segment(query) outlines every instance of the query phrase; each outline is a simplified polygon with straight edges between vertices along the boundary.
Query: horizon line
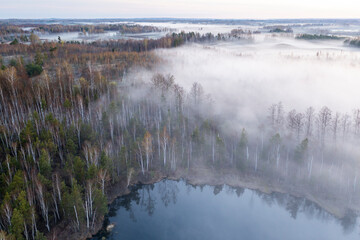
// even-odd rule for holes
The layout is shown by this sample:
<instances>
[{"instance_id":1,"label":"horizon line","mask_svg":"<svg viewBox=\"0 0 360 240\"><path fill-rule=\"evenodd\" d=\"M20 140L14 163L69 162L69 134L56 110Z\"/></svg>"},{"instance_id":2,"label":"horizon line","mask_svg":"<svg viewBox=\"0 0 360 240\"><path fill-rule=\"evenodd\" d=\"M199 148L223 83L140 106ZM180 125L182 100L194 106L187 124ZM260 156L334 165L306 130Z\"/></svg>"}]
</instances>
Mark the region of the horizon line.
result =
<instances>
[{"instance_id":1,"label":"horizon line","mask_svg":"<svg viewBox=\"0 0 360 240\"><path fill-rule=\"evenodd\" d=\"M0 16L0 20L100 20L104 19L113 20L125 20L123 19L130 20L223 20L227 21L231 20L244 21L244 20L249 21L258 21L281 20L360 20L360 18L344 18L340 17L322 18L317 17L295 18L210 18L184 17L94 17L86 18L66 17L62 17L58 18L58 17L53 18L49 17L41 18L20 18L16 17L12 18L1 18Z\"/></svg>"}]
</instances>

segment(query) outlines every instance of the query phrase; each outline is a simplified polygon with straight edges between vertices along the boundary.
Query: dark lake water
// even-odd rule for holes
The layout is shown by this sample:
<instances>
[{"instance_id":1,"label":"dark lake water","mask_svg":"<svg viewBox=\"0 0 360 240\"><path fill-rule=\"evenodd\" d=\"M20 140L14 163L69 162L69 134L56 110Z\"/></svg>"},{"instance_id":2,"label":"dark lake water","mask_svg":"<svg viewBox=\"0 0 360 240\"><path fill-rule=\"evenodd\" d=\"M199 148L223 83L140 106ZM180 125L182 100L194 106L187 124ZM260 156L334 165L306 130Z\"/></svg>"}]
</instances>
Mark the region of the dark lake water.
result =
<instances>
[{"instance_id":1,"label":"dark lake water","mask_svg":"<svg viewBox=\"0 0 360 240\"><path fill-rule=\"evenodd\" d=\"M240 188L234 188L227 186L192 186L183 181L176 181L164 180L156 184L137 186L133 188L131 194L119 198L111 205L109 215L106 223L115 223L114 229L109 233L100 233L92 239L99 239L103 237L107 239L148 240L175 240L190 239L194 240L245 239L264 240L277 239L321 240L360 239L360 230L356 215L349 212L343 219L338 219L323 210L317 205L307 200L280 193L266 194L257 191Z\"/></svg>"}]
</instances>

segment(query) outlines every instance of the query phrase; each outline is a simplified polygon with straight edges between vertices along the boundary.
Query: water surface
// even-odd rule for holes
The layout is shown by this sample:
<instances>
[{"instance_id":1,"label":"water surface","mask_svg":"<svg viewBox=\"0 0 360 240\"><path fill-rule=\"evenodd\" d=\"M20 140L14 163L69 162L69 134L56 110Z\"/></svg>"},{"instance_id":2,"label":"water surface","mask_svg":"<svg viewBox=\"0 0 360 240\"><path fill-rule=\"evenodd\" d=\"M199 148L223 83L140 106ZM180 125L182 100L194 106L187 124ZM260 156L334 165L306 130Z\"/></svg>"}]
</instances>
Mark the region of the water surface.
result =
<instances>
[{"instance_id":1,"label":"water surface","mask_svg":"<svg viewBox=\"0 0 360 240\"><path fill-rule=\"evenodd\" d=\"M106 234L101 233L93 239L100 239L104 236L108 239L160 240L205 239L252 239L256 240L271 239L297 239L318 240L360 239L359 226L355 214L349 213L342 219L338 219L323 210L317 205L307 200L280 193L266 194L251 190L226 186L190 186L183 181L164 180L152 185L136 186L129 195L118 198L111 206L107 223L116 223L112 233Z\"/></svg>"}]
</instances>

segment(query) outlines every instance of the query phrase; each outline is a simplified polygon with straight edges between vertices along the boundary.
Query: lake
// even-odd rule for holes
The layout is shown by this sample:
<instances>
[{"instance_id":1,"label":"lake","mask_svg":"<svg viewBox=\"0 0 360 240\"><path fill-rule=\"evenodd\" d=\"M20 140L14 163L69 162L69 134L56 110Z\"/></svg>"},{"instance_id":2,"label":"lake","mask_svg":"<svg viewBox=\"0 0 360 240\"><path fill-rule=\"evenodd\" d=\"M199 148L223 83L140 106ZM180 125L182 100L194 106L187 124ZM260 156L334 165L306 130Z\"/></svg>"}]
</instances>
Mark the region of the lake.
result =
<instances>
[{"instance_id":1,"label":"lake","mask_svg":"<svg viewBox=\"0 0 360 240\"><path fill-rule=\"evenodd\" d=\"M319 240L359 239L360 235L359 226L356 215L349 212L344 218L339 219L328 213L315 204L305 199L291 196L287 194L277 193L267 194L252 190L227 186L194 186L182 181L165 180L151 185L140 185L133 187L131 193L116 199L110 207L110 211L104 225L115 223L114 229L108 234L104 230L92 239L107 239L148 240L152 239L156 240L167 239L179 240L184 239L253 239L257 240L270 239L309 239Z\"/></svg>"}]
</instances>

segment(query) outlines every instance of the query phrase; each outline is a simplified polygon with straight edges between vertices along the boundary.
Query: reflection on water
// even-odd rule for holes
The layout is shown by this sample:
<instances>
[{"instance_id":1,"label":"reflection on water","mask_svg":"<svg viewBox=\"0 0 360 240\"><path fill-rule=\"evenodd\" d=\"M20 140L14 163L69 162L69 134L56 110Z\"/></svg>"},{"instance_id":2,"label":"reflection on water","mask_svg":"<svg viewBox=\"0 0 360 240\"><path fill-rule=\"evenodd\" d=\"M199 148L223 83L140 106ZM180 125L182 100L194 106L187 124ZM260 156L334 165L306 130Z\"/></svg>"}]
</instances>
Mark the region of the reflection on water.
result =
<instances>
[{"instance_id":1,"label":"reflection on water","mask_svg":"<svg viewBox=\"0 0 360 240\"><path fill-rule=\"evenodd\" d=\"M293 197L287 194L276 193L268 194L246 189L226 186L195 186L187 184L183 181L164 180L159 183L134 187L129 195L118 198L110 207L110 212L105 224L115 223L115 227L109 235L103 232L92 239L100 239L104 237L108 239L213 239L318 239L359 239L360 235L356 214L349 212L343 219L338 219L323 210L317 205L305 199Z\"/></svg>"}]
</instances>

